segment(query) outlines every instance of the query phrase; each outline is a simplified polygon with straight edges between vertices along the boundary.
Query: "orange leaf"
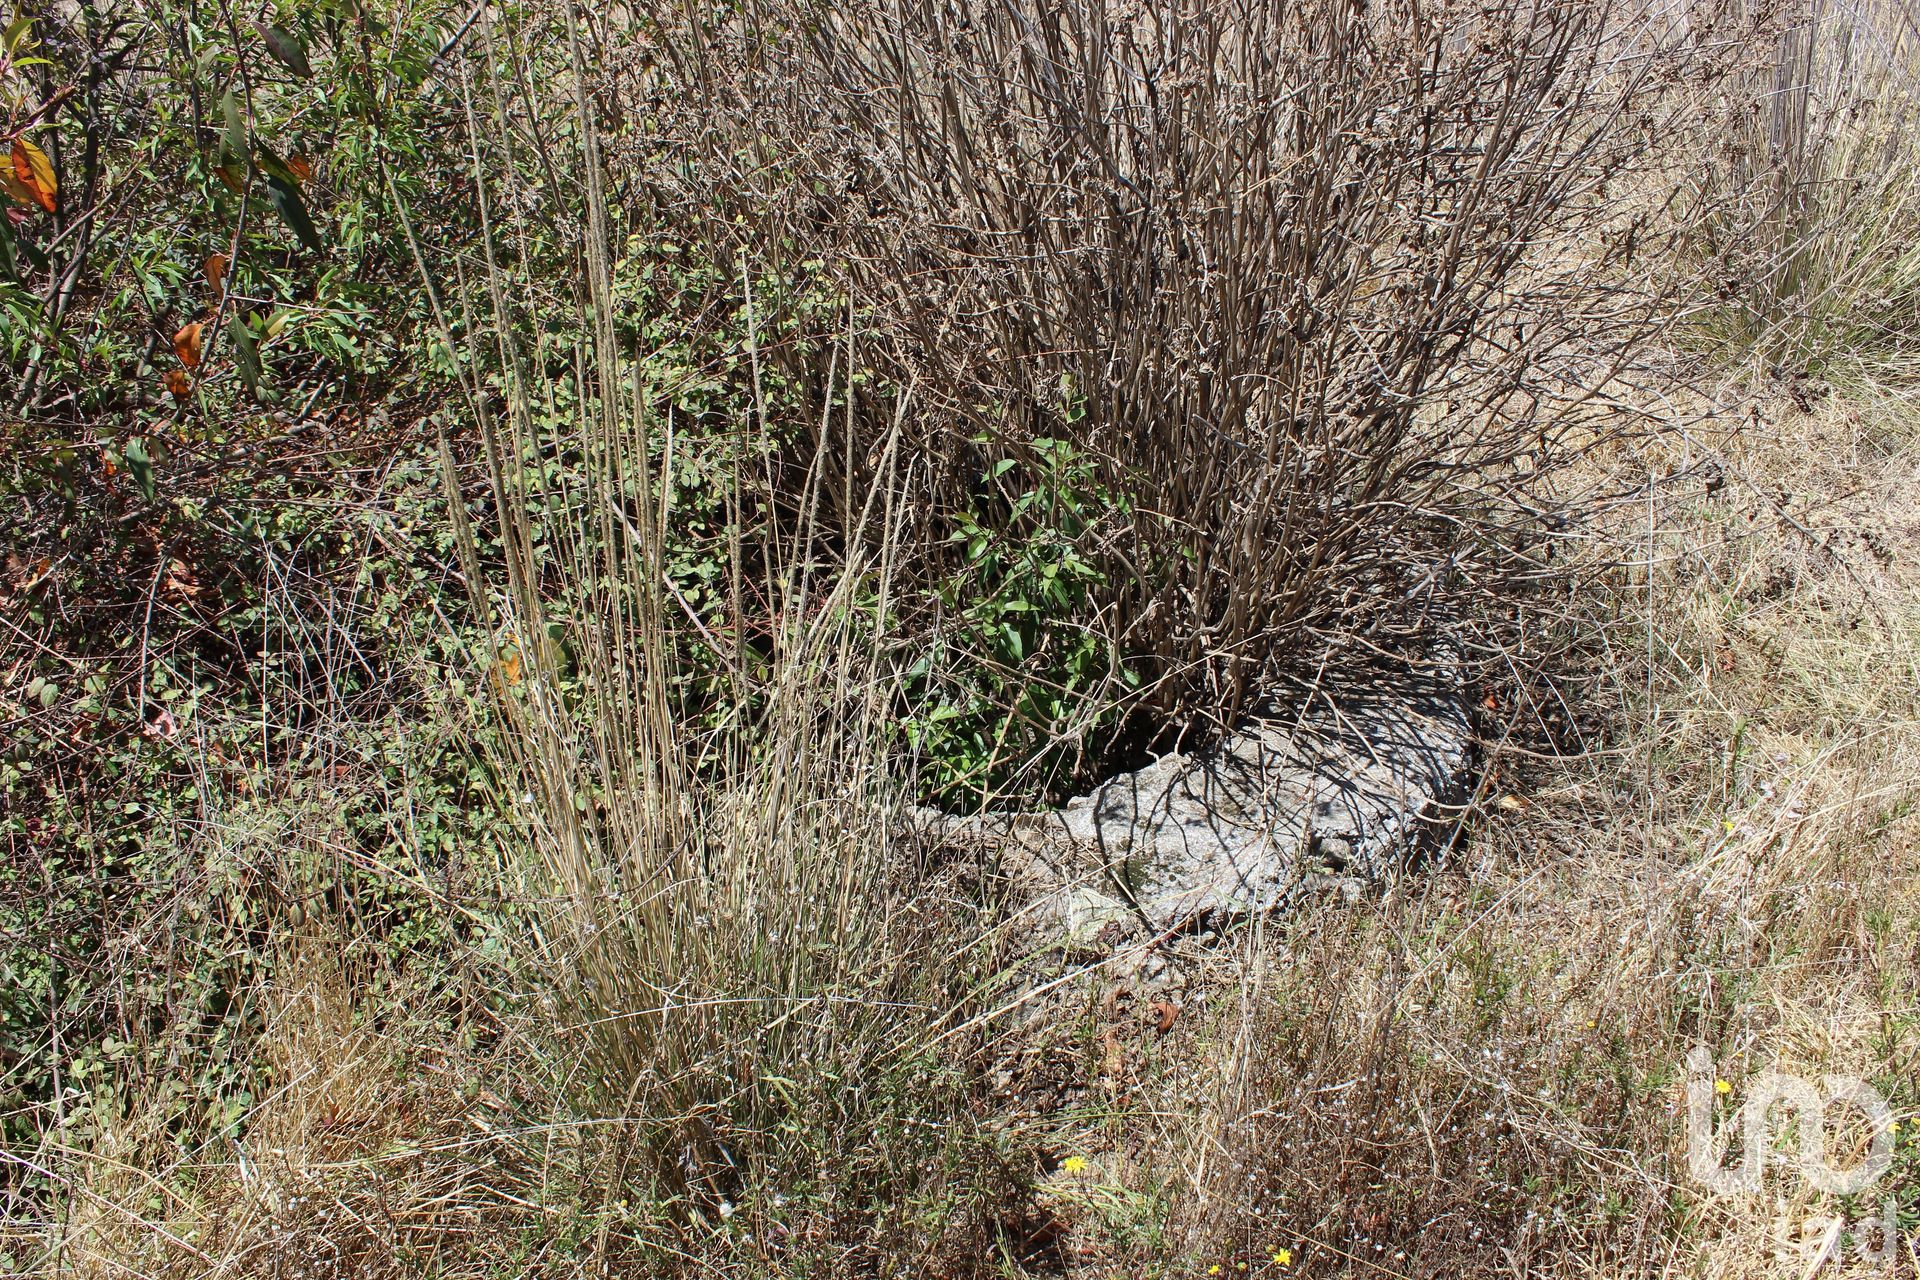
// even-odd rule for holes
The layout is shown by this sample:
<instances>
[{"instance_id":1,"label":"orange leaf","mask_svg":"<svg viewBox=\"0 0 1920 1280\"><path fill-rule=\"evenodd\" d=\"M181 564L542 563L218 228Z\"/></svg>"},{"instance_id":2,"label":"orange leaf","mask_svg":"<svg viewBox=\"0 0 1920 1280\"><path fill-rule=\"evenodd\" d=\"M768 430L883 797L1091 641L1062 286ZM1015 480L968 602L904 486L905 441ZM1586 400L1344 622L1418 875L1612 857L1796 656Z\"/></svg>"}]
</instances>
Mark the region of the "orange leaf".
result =
<instances>
[{"instance_id":1,"label":"orange leaf","mask_svg":"<svg viewBox=\"0 0 1920 1280\"><path fill-rule=\"evenodd\" d=\"M0 156L0 185L12 199L22 204L32 205L37 204L34 189L15 177L11 156Z\"/></svg>"},{"instance_id":2,"label":"orange leaf","mask_svg":"<svg viewBox=\"0 0 1920 1280\"><path fill-rule=\"evenodd\" d=\"M14 178L31 192L34 202L47 212L55 212L57 183L50 159L39 147L21 135L13 140L10 158Z\"/></svg>"},{"instance_id":3,"label":"orange leaf","mask_svg":"<svg viewBox=\"0 0 1920 1280\"><path fill-rule=\"evenodd\" d=\"M1156 1031L1163 1034L1171 1030L1179 1014L1179 1007L1171 1002L1164 1000L1156 1000L1150 1004L1149 1011L1154 1021Z\"/></svg>"},{"instance_id":4,"label":"orange leaf","mask_svg":"<svg viewBox=\"0 0 1920 1280\"><path fill-rule=\"evenodd\" d=\"M204 265L204 273L217 304L223 298L224 283L230 261L226 253L216 252L206 259Z\"/></svg>"},{"instance_id":5,"label":"orange leaf","mask_svg":"<svg viewBox=\"0 0 1920 1280\"><path fill-rule=\"evenodd\" d=\"M506 683L510 686L516 686L521 682L522 674L522 659L517 649L509 649L503 657L501 663L502 673Z\"/></svg>"},{"instance_id":6,"label":"orange leaf","mask_svg":"<svg viewBox=\"0 0 1920 1280\"><path fill-rule=\"evenodd\" d=\"M164 376L164 383L168 391L178 399L184 400L189 397L192 385L190 376L181 370L168 370Z\"/></svg>"},{"instance_id":7,"label":"orange leaf","mask_svg":"<svg viewBox=\"0 0 1920 1280\"><path fill-rule=\"evenodd\" d=\"M173 343L176 354L183 364L189 369L197 367L201 361L203 323L195 321L185 325L174 334Z\"/></svg>"},{"instance_id":8,"label":"orange leaf","mask_svg":"<svg viewBox=\"0 0 1920 1280\"><path fill-rule=\"evenodd\" d=\"M311 178L313 170L311 162L300 153L293 153L286 159L286 166L300 182L304 183Z\"/></svg>"}]
</instances>

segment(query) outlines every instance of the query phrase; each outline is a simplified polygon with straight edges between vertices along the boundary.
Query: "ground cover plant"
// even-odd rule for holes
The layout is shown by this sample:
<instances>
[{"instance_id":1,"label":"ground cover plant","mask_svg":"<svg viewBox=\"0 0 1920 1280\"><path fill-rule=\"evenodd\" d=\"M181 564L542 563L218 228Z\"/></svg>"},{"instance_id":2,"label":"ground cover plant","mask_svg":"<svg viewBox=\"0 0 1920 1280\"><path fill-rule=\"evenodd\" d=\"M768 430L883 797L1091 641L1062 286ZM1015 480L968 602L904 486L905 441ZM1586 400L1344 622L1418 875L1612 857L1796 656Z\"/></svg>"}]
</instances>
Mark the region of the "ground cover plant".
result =
<instances>
[{"instance_id":1,"label":"ground cover plant","mask_svg":"<svg viewBox=\"0 0 1920 1280\"><path fill-rule=\"evenodd\" d=\"M1023 2L628 7L91 1L6 14L0 292L7 453L0 467L0 970L0 1258L10 1273L161 1276L1866 1274L1917 1273L1915 647L1914 13L1902 6ZM937 815L1042 805L1171 745L1202 749L1282 677L1442 665L1473 700L1478 774L1450 839L1382 884L1165 936L1125 954L1036 931L1017 876ZM1862 1080L1891 1106L1883 1130L1826 1129L1888 1159L1864 1193L1826 1191L1786 1165L1730 1194L1692 1172L1695 1109L1727 1136L1769 1071Z\"/></svg>"}]
</instances>

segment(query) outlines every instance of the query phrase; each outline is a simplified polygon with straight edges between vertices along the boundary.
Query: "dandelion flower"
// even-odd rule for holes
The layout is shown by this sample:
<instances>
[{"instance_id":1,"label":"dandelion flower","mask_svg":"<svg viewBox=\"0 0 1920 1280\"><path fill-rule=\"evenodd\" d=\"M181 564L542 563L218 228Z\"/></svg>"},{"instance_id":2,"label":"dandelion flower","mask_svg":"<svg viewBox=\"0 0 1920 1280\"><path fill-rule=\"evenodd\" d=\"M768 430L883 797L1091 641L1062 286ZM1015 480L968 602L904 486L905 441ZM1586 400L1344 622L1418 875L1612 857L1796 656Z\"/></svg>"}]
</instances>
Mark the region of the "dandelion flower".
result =
<instances>
[{"instance_id":1,"label":"dandelion flower","mask_svg":"<svg viewBox=\"0 0 1920 1280\"><path fill-rule=\"evenodd\" d=\"M1292 1261L1292 1249L1283 1247L1277 1250L1272 1256L1272 1260L1275 1265L1283 1267L1290 1266Z\"/></svg>"},{"instance_id":2,"label":"dandelion flower","mask_svg":"<svg viewBox=\"0 0 1920 1280\"><path fill-rule=\"evenodd\" d=\"M1086 1158L1076 1155L1065 1159L1062 1166L1063 1170L1070 1174L1077 1174L1083 1172L1089 1167Z\"/></svg>"},{"instance_id":3,"label":"dandelion flower","mask_svg":"<svg viewBox=\"0 0 1920 1280\"><path fill-rule=\"evenodd\" d=\"M1220 1274L1222 1270L1221 1266L1217 1263L1208 1266L1206 1274L1210 1276L1216 1276Z\"/></svg>"},{"instance_id":4,"label":"dandelion flower","mask_svg":"<svg viewBox=\"0 0 1920 1280\"><path fill-rule=\"evenodd\" d=\"M1716 1079L1714 1086L1716 1093L1723 1095L1729 1095L1732 1091L1732 1087L1731 1083L1724 1079Z\"/></svg>"}]
</instances>

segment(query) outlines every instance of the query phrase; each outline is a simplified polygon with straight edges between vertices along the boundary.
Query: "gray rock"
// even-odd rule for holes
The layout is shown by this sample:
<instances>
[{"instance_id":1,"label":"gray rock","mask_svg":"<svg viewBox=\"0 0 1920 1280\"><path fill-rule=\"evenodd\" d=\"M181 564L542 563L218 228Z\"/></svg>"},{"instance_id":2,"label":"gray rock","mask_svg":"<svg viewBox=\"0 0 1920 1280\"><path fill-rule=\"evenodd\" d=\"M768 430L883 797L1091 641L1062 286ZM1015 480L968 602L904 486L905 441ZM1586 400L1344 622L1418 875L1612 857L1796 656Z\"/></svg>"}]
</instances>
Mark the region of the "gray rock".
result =
<instances>
[{"instance_id":1,"label":"gray rock","mask_svg":"<svg viewBox=\"0 0 1920 1280\"><path fill-rule=\"evenodd\" d=\"M1050 905L1050 912L1058 921L1063 938L1073 946L1096 946L1102 934L1115 927L1128 928L1138 922L1132 906L1124 899L1107 894L1088 884L1076 883L1064 886Z\"/></svg>"},{"instance_id":2,"label":"gray rock","mask_svg":"<svg viewBox=\"0 0 1920 1280\"><path fill-rule=\"evenodd\" d=\"M1463 693L1446 678L1401 676L1391 682L1295 688L1268 700L1259 714L1204 754L1172 753L1135 772L1119 775L1054 812L988 819L1029 861L1029 874L1044 891L1040 915L1051 915L1068 943L1088 943L1129 911L1135 923L1163 931L1203 917L1248 915L1277 909L1308 891L1330 887L1349 893L1384 876L1463 799L1472 758L1472 726Z\"/></svg>"}]
</instances>

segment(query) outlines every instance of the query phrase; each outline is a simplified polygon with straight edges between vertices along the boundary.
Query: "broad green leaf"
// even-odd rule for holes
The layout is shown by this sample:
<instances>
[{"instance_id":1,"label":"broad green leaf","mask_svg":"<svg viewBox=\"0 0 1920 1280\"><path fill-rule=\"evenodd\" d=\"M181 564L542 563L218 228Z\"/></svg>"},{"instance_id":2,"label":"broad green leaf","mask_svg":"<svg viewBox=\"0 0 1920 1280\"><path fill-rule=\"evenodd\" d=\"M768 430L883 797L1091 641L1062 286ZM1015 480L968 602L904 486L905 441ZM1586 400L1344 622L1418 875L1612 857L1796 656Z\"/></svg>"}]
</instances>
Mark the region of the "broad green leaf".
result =
<instances>
[{"instance_id":1,"label":"broad green leaf","mask_svg":"<svg viewBox=\"0 0 1920 1280\"><path fill-rule=\"evenodd\" d=\"M226 132L223 142L223 167L230 165L244 165L248 154L246 125L239 102L230 91L222 95L221 106L225 120Z\"/></svg>"},{"instance_id":2,"label":"broad green leaf","mask_svg":"<svg viewBox=\"0 0 1920 1280\"><path fill-rule=\"evenodd\" d=\"M250 328L241 316L235 315L229 320L228 333L235 349L236 367L244 384L257 398L259 394L262 369L255 341Z\"/></svg>"},{"instance_id":3,"label":"broad green leaf","mask_svg":"<svg viewBox=\"0 0 1920 1280\"><path fill-rule=\"evenodd\" d=\"M145 498L150 501L155 497L155 484L150 455L141 437L132 437L122 451L122 460L135 480Z\"/></svg>"},{"instance_id":4,"label":"broad green leaf","mask_svg":"<svg viewBox=\"0 0 1920 1280\"><path fill-rule=\"evenodd\" d=\"M312 74L303 45L299 39L282 28L256 24L269 53L297 77L308 78Z\"/></svg>"},{"instance_id":5,"label":"broad green leaf","mask_svg":"<svg viewBox=\"0 0 1920 1280\"><path fill-rule=\"evenodd\" d=\"M266 182L269 198L284 222L288 225L302 245L317 254L324 253L324 246L304 204L296 184L285 180L277 175L269 175Z\"/></svg>"}]
</instances>

